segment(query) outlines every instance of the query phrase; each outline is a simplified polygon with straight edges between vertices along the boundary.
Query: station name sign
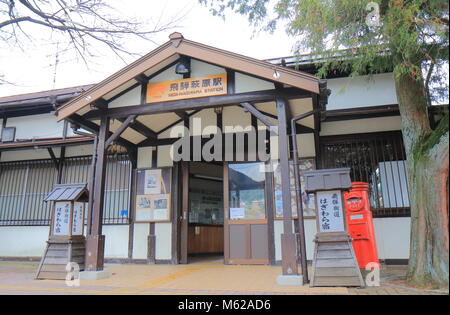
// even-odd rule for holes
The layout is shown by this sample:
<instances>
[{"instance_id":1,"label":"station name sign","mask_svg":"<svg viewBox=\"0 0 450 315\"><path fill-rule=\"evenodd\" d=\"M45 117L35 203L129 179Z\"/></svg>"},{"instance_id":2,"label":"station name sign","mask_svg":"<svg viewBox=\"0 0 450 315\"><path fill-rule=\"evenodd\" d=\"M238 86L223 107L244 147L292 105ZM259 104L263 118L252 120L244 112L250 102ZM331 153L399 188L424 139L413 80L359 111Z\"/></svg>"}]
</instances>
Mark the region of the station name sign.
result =
<instances>
[{"instance_id":1,"label":"station name sign","mask_svg":"<svg viewBox=\"0 0 450 315\"><path fill-rule=\"evenodd\" d=\"M227 76L225 72L221 74L218 74L200 77L169 81L149 83L147 87L147 103L151 103L169 101L203 97L227 94Z\"/></svg>"}]
</instances>

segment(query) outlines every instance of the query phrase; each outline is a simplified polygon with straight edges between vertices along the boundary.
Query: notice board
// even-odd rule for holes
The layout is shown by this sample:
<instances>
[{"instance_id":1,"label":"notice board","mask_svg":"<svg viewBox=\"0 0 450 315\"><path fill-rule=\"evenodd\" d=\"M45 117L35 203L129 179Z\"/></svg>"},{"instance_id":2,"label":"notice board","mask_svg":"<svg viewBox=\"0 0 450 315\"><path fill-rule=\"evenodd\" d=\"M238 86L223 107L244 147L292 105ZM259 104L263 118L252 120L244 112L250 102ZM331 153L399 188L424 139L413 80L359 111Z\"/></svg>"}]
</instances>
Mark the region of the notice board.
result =
<instances>
[{"instance_id":1,"label":"notice board","mask_svg":"<svg viewBox=\"0 0 450 315\"><path fill-rule=\"evenodd\" d=\"M135 213L135 222L169 222L171 217L171 182L172 168L152 168L150 169L137 169L136 184Z\"/></svg>"}]
</instances>

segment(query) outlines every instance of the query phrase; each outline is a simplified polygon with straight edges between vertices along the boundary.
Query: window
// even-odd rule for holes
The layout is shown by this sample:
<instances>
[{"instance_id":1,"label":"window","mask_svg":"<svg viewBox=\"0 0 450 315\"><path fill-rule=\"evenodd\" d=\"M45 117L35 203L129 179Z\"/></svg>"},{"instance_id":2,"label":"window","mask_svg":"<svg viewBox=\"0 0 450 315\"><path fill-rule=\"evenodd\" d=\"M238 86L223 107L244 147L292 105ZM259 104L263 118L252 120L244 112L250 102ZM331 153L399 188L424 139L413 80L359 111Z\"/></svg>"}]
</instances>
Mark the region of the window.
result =
<instances>
[{"instance_id":1,"label":"window","mask_svg":"<svg viewBox=\"0 0 450 315\"><path fill-rule=\"evenodd\" d=\"M0 225L50 225L50 218L51 204L43 202L43 199L52 188L57 176L57 171L53 163L49 160L44 161L0 163Z\"/></svg>"},{"instance_id":2,"label":"window","mask_svg":"<svg viewBox=\"0 0 450 315\"><path fill-rule=\"evenodd\" d=\"M27 225L50 225L51 203L43 203L43 198L51 191L57 180L57 170L52 160L37 160L35 161L21 161L0 163L0 226ZM107 173L105 183L105 195L103 219L103 224L129 224L130 191L129 193L131 170L131 164L125 155L110 155L107 161ZM88 183L91 167L91 157L82 157L66 158L63 165L62 183Z\"/></svg>"},{"instance_id":3,"label":"window","mask_svg":"<svg viewBox=\"0 0 450 315\"><path fill-rule=\"evenodd\" d=\"M410 216L410 211L409 196L407 180L406 157L401 132L388 132L339 136L320 137L320 155L322 168L333 168L350 167L351 171L350 176L352 181L360 181L369 183L370 189L370 199L371 207L374 217L401 216Z\"/></svg>"},{"instance_id":4,"label":"window","mask_svg":"<svg viewBox=\"0 0 450 315\"><path fill-rule=\"evenodd\" d=\"M229 195L230 201L230 220L236 220L244 219L246 220L265 219L266 215L265 210L265 182L264 163L259 162L255 163L251 163L229 164L229 179L230 191Z\"/></svg>"}]
</instances>

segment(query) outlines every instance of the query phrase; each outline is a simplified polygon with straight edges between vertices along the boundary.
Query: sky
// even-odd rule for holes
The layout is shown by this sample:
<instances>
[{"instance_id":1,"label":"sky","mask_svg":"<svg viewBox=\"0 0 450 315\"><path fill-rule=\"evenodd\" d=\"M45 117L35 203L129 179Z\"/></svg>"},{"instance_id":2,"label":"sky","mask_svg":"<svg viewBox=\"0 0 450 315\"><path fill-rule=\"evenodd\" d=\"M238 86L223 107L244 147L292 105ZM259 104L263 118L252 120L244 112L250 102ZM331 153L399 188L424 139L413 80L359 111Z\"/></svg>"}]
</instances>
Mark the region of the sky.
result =
<instances>
[{"instance_id":1,"label":"sky","mask_svg":"<svg viewBox=\"0 0 450 315\"><path fill-rule=\"evenodd\" d=\"M108 2L125 16L134 16L142 20L155 20L161 17L168 20L174 15L184 15L183 19L178 23L179 27L163 32L153 38L155 43L131 40L125 44L127 49L142 55L154 49L167 41L169 34L176 31L181 32L186 39L196 41L201 43L259 59L266 59L293 55L291 51L293 39L288 37L281 28L275 34L261 33L255 33L245 17L231 13L224 20L211 14L207 8L199 4L197 0L109 0ZM104 50L98 51L99 57L89 60L87 67L83 61L67 56L59 56L60 61L55 70L56 45L43 41L25 43L22 49L14 47L0 51L0 69L5 79L15 84L0 84L0 96L20 94L81 85L99 82L122 68L127 64L135 60L139 56L127 57L125 62L114 56L111 52ZM34 26L31 32L38 34L43 30Z\"/></svg>"}]
</instances>

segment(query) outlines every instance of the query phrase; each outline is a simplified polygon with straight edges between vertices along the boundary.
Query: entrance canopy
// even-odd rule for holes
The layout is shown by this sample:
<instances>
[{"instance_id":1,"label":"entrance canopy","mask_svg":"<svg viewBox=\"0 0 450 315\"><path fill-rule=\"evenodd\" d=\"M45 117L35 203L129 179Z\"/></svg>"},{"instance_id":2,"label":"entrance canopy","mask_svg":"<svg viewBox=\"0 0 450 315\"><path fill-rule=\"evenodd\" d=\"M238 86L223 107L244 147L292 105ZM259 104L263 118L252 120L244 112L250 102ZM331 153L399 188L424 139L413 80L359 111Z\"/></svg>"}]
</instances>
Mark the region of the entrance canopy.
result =
<instances>
[{"instance_id":1,"label":"entrance canopy","mask_svg":"<svg viewBox=\"0 0 450 315\"><path fill-rule=\"evenodd\" d=\"M326 104L326 82L309 74L187 40L179 33L172 33L169 41L86 91L60 107L57 112L58 120L66 119L87 130L99 133L101 116L110 118L109 132L115 142L126 147L151 146L166 143L172 127L179 125L187 126L186 122L197 117L202 119L202 125L220 126L216 117L219 112L222 116L223 126L240 124L245 127L251 124L252 119L258 111L258 122L261 126L270 124L277 125L277 116L276 99L281 97L287 100L287 106L291 117L322 107ZM215 91L212 82L208 92L183 96L161 98L161 94L151 98L166 84L167 92L174 88L173 84L177 84L178 94L181 95L182 84L204 84L209 80L220 80L224 89L220 92ZM297 122L297 133L312 133L319 128L318 114ZM186 63L190 71L186 74L177 74L177 66L181 63ZM192 136L202 135L202 131L191 131Z\"/></svg>"},{"instance_id":2,"label":"entrance canopy","mask_svg":"<svg viewBox=\"0 0 450 315\"><path fill-rule=\"evenodd\" d=\"M283 204L283 274L297 274L298 268L295 256L296 238L292 231L292 217L289 166L289 156L297 157L297 136L306 133L314 145L318 136L319 116L327 101L326 83L311 75L187 40L179 33L172 33L170 41L94 86L59 108L57 114L59 120L66 119L77 127L81 127L97 134L94 148L96 157L91 193L86 243L87 250L91 255L86 257L88 270L102 270L104 241L102 233L102 219L106 170L106 149L114 142L126 148L134 167L179 167L174 163L175 149L179 139L188 145L182 147L182 161L233 161L252 160L269 162L269 158L280 160ZM238 180L249 189L257 184L241 176ZM182 226L188 225L186 210L190 207L185 203L182 207L184 212ZM183 176L183 194L188 191L187 176ZM216 135L202 147L201 141L212 135ZM306 255L302 255L302 264L306 273ZM179 215L175 212L172 222L178 222ZM181 170L184 175L189 170L184 166ZM301 252L305 253L303 236L302 247ZM214 153L206 149L214 147ZM235 137L237 141L226 141ZM293 136L289 142L288 135ZM270 148L267 154L267 144Z\"/></svg>"}]
</instances>

